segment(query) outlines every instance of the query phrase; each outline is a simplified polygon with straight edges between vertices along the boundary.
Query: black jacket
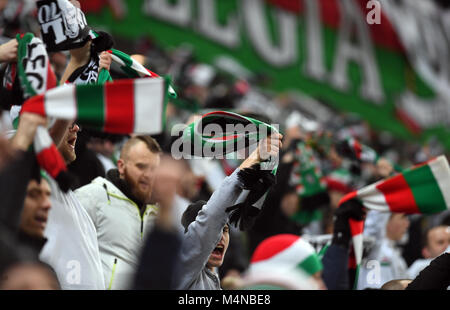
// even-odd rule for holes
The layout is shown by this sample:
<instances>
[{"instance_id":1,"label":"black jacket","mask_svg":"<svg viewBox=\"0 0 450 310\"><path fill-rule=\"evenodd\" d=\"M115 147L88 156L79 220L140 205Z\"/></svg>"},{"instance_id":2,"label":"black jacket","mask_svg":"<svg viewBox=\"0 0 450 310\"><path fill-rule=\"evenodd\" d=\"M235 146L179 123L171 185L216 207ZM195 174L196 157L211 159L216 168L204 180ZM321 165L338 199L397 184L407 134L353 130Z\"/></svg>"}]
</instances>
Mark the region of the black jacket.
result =
<instances>
[{"instance_id":1,"label":"black jacket","mask_svg":"<svg viewBox=\"0 0 450 310\"><path fill-rule=\"evenodd\" d=\"M322 260L323 268L322 277L325 284L328 290L346 290L350 289L349 284L350 286L348 275L348 269L349 251L346 247L334 244L331 244L325 253Z\"/></svg>"},{"instance_id":2,"label":"black jacket","mask_svg":"<svg viewBox=\"0 0 450 310\"><path fill-rule=\"evenodd\" d=\"M436 258L423 270L419 274L408 286L405 290L446 290L449 285L450 287L450 253L445 253L440 256Z\"/></svg>"}]
</instances>

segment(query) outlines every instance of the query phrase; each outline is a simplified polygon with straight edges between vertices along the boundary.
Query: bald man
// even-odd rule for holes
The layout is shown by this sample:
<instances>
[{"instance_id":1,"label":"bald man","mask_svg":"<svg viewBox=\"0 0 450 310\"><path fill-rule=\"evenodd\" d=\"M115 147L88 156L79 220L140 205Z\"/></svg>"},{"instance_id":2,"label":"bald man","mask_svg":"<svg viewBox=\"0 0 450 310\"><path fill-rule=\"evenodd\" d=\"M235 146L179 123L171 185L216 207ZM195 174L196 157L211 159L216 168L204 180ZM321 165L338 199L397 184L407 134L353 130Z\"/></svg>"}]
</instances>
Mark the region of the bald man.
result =
<instances>
[{"instance_id":1,"label":"bald man","mask_svg":"<svg viewBox=\"0 0 450 310\"><path fill-rule=\"evenodd\" d=\"M75 193L81 203L91 218L97 231L97 236L102 263L105 285L107 289L131 289L132 280L138 264L141 249L144 243L144 237L153 225L157 212L157 206L151 203L151 199L155 178L155 171L160 164L160 157L161 149L158 143L149 136L135 136L128 140L123 147L117 164L118 168L109 170L105 178L101 177L96 178L89 184L78 189Z\"/></svg>"}]
</instances>

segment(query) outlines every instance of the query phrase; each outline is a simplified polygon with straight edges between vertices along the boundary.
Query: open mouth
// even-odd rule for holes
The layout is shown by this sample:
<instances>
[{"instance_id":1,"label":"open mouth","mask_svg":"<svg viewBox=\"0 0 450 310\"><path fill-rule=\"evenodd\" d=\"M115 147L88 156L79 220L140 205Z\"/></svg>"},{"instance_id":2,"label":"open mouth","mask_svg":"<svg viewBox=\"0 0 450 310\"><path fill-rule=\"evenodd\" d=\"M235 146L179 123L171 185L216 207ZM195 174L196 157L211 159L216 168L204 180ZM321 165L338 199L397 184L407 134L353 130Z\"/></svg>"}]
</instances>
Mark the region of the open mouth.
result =
<instances>
[{"instance_id":1,"label":"open mouth","mask_svg":"<svg viewBox=\"0 0 450 310\"><path fill-rule=\"evenodd\" d=\"M222 257L222 256L224 252L224 246L220 244L215 247L215 248L212 252L213 255L217 257Z\"/></svg>"},{"instance_id":2,"label":"open mouth","mask_svg":"<svg viewBox=\"0 0 450 310\"><path fill-rule=\"evenodd\" d=\"M38 222L42 227L46 227L45 226L47 222L47 216L41 215L36 215L34 218L36 222Z\"/></svg>"},{"instance_id":3,"label":"open mouth","mask_svg":"<svg viewBox=\"0 0 450 310\"><path fill-rule=\"evenodd\" d=\"M75 144L77 139L77 137L74 137L68 140L67 141L68 144L73 148L75 148Z\"/></svg>"}]
</instances>

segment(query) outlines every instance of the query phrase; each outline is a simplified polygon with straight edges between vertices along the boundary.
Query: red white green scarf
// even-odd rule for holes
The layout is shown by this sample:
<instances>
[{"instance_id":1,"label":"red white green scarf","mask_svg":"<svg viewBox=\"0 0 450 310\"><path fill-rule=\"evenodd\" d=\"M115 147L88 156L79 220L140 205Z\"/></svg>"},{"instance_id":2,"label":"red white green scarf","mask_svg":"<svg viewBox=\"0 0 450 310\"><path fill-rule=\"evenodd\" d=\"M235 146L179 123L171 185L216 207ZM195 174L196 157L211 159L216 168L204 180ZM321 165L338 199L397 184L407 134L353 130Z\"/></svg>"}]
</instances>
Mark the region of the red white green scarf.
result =
<instances>
[{"instance_id":1,"label":"red white green scarf","mask_svg":"<svg viewBox=\"0 0 450 310\"><path fill-rule=\"evenodd\" d=\"M127 75L130 78L156 78L160 77L159 75L146 68L134 59L129 55L123 52L113 48L107 51L107 52L111 54L113 63L118 64L123 73ZM99 84L103 84L108 81L113 81L109 73L106 69L102 69L99 74L97 82ZM168 93L171 98L177 98L177 95L171 84L168 87ZM90 36L93 40L99 36L95 31L91 30L90 32Z\"/></svg>"},{"instance_id":2,"label":"red white green scarf","mask_svg":"<svg viewBox=\"0 0 450 310\"><path fill-rule=\"evenodd\" d=\"M191 143L191 154L198 156L206 156L203 151L210 150L215 154L220 153L224 155L230 153L235 152L255 144L260 140L266 137L273 132L279 132L276 128L270 125L255 119L232 112L220 111L216 111L205 114L197 121L190 124L183 132L183 140ZM241 125L242 130L232 131L228 131L227 125ZM208 127L212 129L214 124L214 128L220 128L222 132L207 131Z\"/></svg>"},{"instance_id":3,"label":"red white green scarf","mask_svg":"<svg viewBox=\"0 0 450 310\"><path fill-rule=\"evenodd\" d=\"M161 132L165 124L165 109L167 101L167 94L168 80L162 77L151 79L133 79L119 80L101 85L88 84L82 85L66 84L52 89L43 94L27 99L22 108L22 112L30 112L45 116L69 120L76 119L82 125L106 132L121 134L137 133L146 134L157 134Z\"/></svg>"}]
</instances>

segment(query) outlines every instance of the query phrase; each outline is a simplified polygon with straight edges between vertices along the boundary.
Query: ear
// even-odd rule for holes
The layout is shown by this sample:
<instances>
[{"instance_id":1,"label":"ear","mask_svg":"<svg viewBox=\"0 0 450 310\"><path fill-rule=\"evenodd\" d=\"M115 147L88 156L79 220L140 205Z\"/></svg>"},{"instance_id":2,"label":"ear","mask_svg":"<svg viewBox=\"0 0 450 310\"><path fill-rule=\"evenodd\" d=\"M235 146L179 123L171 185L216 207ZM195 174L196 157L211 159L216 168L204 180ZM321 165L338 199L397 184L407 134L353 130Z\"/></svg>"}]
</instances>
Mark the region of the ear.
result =
<instances>
[{"instance_id":1,"label":"ear","mask_svg":"<svg viewBox=\"0 0 450 310\"><path fill-rule=\"evenodd\" d=\"M429 250L428 251L427 247L424 247L422 250L422 255L423 257L429 259L427 258L431 258L431 254Z\"/></svg>"},{"instance_id":2,"label":"ear","mask_svg":"<svg viewBox=\"0 0 450 310\"><path fill-rule=\"evenodd\" d=\"M117 166L120 176L124 175L125 165L125 163L123 159L119 159L117 162Z\"/></svg>"}]
</instances>

